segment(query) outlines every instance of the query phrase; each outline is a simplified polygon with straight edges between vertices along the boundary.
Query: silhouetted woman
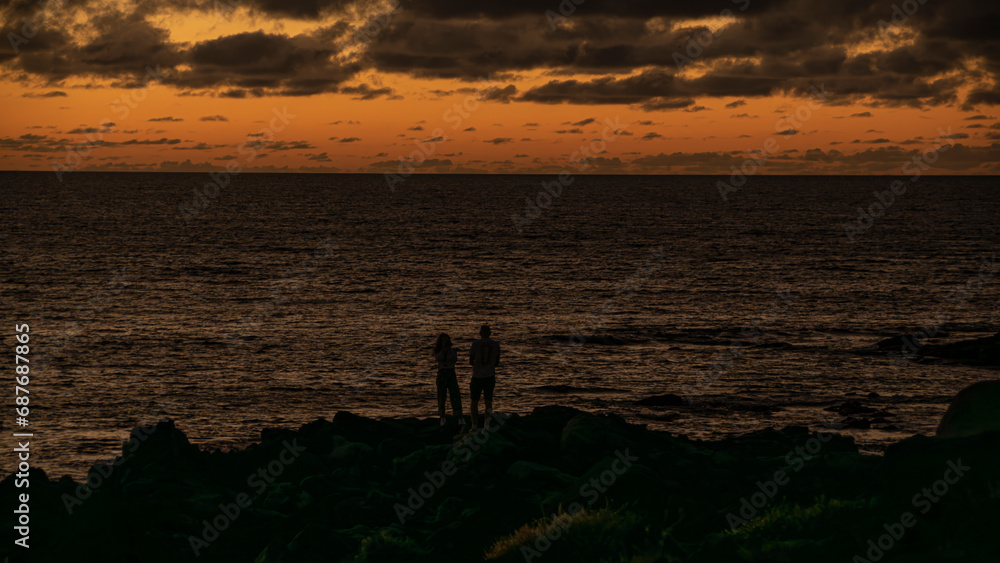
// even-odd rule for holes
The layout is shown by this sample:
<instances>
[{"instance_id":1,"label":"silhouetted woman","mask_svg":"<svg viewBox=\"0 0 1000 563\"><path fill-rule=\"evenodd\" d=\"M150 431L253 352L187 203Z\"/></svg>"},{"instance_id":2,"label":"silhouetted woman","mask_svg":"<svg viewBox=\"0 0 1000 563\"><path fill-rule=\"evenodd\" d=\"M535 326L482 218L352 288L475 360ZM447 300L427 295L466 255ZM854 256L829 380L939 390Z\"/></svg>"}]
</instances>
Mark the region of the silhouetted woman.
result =
<instances>
[{"instance_id":1,"label":"silhouetted woman","mask_svg":"<svg viewBox=\"0 0 1000 563\"><path fill-rule=\"evenodd\" d=\"M444 426L447 420L445 414L445 402L446 394L450 393L453 412L457 418L460 425L464 425L464 419L462 411L461 400L455 367L457 360L457 353L452 347L451 338L443 332L437 339L433 354L438 366L437 381L437 388L438 408L440 419L440 424Z\"/></svg>"}]
</instances>

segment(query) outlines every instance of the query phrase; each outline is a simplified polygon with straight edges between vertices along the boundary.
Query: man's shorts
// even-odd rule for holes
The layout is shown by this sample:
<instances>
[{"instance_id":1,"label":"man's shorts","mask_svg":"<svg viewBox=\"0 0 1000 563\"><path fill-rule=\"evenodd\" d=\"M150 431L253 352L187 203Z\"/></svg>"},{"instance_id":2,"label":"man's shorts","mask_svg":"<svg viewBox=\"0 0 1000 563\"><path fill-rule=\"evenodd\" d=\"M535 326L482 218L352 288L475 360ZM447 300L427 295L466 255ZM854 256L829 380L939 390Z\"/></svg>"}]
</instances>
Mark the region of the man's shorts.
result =
<instances>
[{"instance_id":1,"label":"man's shorts","mask_svg":"<svg viewBox=\"0 0 1000 563\"><path fill-rule=\"evenodd\" d=\"M471 401L478 401L481 394L483 395L486 401L492 401L496 380L495 376L493 377L485 377L481 378L475 377L471 378Z\"/></svg>"}]
</instances>

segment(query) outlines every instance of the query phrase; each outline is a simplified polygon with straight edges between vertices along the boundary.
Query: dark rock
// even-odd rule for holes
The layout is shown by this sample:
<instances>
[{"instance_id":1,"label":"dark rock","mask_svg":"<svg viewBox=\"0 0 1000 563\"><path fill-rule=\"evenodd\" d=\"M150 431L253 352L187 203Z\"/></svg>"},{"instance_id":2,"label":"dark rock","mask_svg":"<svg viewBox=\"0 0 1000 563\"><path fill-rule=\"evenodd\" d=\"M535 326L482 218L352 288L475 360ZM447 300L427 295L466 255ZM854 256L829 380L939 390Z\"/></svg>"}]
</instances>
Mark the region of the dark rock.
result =
<instances>
[{"instance_id":1,"label":"dark rock","mask_svg":"<svg viewBox=\"0 0 1000 563\"><path fill-rule=\"evenodd\" d=\"M570 407L558 405L546 405L548 406L537 407L532 410L531 417L544 417L546 418L553 417L567 421L583 411Z\"/></svg>"},{"instance_id":2,"label":"dark rock","mask_svg":"<svg viewBox=\"0 0 1000 563\"><path fill-rule=\"evenodd\" d=\"M945 344L937 344L924 346L919 352L923 355L952 361L968 365L985 366L1000 366L1000 332L997 335Z\"/></svg>"},{"instance_id":3,"label":"dark rock","mask_svg":"<svg viewBox=\"0 0 1000 563\"><path fill-rule=\"evenodd\" d=\"M652 406L656 407L673 406L683 406L686 404L684 399L682 397L672 394L665 394L648 397L637 401L634 404L638 406Z\"/></svg>"},{"instance_id":4,"label":"dark rock","mask_svg":"<svg viewBox=\"0 0 1000 563\"><path fill-rule=\"evenodd\" d=\"M575 460L591 459L595 456L602 456L605 451L629 447L629 441L626 437L631 427L622 419L614 415L595 415L587 413L581 413L568 421L561 434L560 445L561 451Z\"/></svg>"},{"instance_id":5,"label":"dark rock","mask_svg":"<svg viewBox=\"0 0 1000 563\"><path fill-rule=\"evenodd\" d=\"M871 428L872 420L864 418L847 417L837 422L842 428L865 429Z\"/></svg>"},{"instance_id":6,"label":"dark rock","mask_svg":"<svg viewBox=\"0 0 1000 563\"><path fill-rule=\"evenodd\" d=\"M828 407L824 409L825 411L836 412L842 416L846 416L858 414L868 414L877 412L877 409L864 406L857 400L850 400L840 405Z\"/></svg>"},{"instance_id":7,"label":"dark rock","mask_svg":"<svg viewBox=\"0 0 1000 563\"><path fill-rule=\"evenodd\" d=\"M673 412L666 413L646 414L641 413L636 416L643 419L656 421L663 422L670 422L681 418L681 415Z\"/></svg>"},{"instance_id":8,"label":"dark rock","mask_svg":"<svg viewBox=\"0 0 1000 563\"><path fill-rule=\"evenodd\" d=\"M894 497L891 501L910 504L915 494L946 478L950 480L947 493L939 497L940 502L926 503L936 517L948 516L947 506L957 504L965 506L953 512L953 517L964 522L964 526L978 528L975 502L969 495L974 491L985 491L995 487L996 476L1000 474L1000 432L989 432L970 436L950 438L917 435L888 446L884 455L882 476L884 480L884 486ZM995 514L989 518L995 519Z\"/></svg>"},{"instance_id":9,"label":"dark rock","mask_svg":"<svg viewBox=\"0 0 1000 563\"><path fill-rule=\"evenodd\" d=\"M511 464L508 468L506 474L513 480L535 484L536 485L546 483L561 486L571 485L575 480L575 478L557 469L533 462L518 460Z\"/></svg>"},{"instance_id":10,"label":"dark rock","mask_svg":"<svg viewBox=\"0 0 1000 563\"><path fill-rule=\"evenodd\" d=\"M893 561L931 561L960 544L962 560L987 561L996 553L996 475L1000 474L1000 432L985 432L960 438L916 437L889 446L884 457L861 454L850 436L812 432L804 427L768 429L715 441L695 441L630 424L615 415L596 415L557 405L491 425L490 432L442 436L436 419L374 420L342 412L331 422L317 421L296 430L267 430L261 442L240 450L209 454L194 448L172 423L161 424L98 485L95 476L112 470L107 466L94 467L92 491L67 478L51 482L43 472L31 469L32 561L140 561L150 563L237 561L277 562L480 561L492 551L509 554L486 561L524 561L522 546L534 546L550 515L577 503L585 508L540 561L654 560L661 561L847 561L865 549L858 538L877 537L884 522L896 522L915 494L942 479L952 467L972 467L919 523L921 531L894 545ZM721 534L729 513L740 514L742 502L767 488L778 470L790 478L746 526ZM190 542L203 534L207 521L220 523L210 542L196 556ZM15 475L0 480L0 498L16 498ZM847 417L844 425L858 428L891 415L878 411L871 419ZM281 456L286 441L306 448L296 457ZM64 499L80 491L87 494L68 514ZM249 502L231 519L222 516L235 510L237 497ZM996 396L990 390L968 394L972 398ZM9 510L0 525L15 526ZM10 542L0 549L0 559L10 553Z\"/></svg>"},{"instance_id":11,"label":"dark rock","mask_svg":"<svg viewBox=\"0 0 1000 563\"><path fill-rule=\"evenodd\" d=\"M952 401L942 418L936 432L937 436L944 437L955 437L968 436L991 431L1000 431L1000 380L989 380L975 383L967 387L958 393Z\"/></svg>"}]
</instances>

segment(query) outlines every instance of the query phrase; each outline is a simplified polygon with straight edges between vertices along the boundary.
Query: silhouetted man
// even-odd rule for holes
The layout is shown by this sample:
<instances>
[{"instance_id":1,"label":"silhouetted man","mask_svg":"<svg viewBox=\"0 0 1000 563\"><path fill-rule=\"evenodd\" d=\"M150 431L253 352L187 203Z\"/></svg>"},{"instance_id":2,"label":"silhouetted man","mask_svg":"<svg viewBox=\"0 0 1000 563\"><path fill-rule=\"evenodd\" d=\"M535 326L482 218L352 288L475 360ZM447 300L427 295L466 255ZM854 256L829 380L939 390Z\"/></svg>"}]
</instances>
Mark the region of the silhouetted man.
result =
<instances>
[{"instance_id":1,"label":"silhouetted man","mask_svg":"<svg viewBox=\"0 0 1000 563\"><path fill-rule=\"evenodd\" d=\"M473 367L473 373L471 381L471 405L472 427L476 428L478 421L478 402L481 394L484 398L485 404L485 416L491 416L493 411L493 395L495 387L495 368L500 366L500 344L490 338L491 330L488 325L483 325L480 330L480 339L472 343L470 350L470 363Z\"/></svg>"}]
</instances>

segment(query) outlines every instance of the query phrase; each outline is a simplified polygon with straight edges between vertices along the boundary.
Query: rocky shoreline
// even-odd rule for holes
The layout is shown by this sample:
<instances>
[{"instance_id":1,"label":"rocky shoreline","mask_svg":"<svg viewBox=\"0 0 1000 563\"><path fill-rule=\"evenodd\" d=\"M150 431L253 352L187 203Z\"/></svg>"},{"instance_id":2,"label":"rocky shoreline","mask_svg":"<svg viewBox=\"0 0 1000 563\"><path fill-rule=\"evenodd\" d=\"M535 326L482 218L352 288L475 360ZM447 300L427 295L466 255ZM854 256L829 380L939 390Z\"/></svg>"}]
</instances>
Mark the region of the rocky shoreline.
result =
<instances>
[{"instance_id":1,"label":"rocky shoreline","mask_svg":"<svg viewBox=\"0 0 1000 563\"><path fill-rule=\"evenodd\" d=\"M235 452L199 451L171 421L135 430L115 464L93 466L85 485L67 477L51 481L41 470L31 470L31 561L97 562L253 561L257 563L331 561L894 561L993 560L1000 551L1000 428L996 427L998 382L984 382L963 391L945 417L945 437L914 436L889 447L884 456L861 455L850 437L798 427L761 431L720 441L697 441L627 423L615 415L595 415L564 407L543 407L526 416L494 416L485 432L465 433L431 419L375 420L340 411L331 421L317 420L296 430L264 429L259 443ZM0 482L3 498L16 498L12 475Z\"/></svg>"}]
</instances>

